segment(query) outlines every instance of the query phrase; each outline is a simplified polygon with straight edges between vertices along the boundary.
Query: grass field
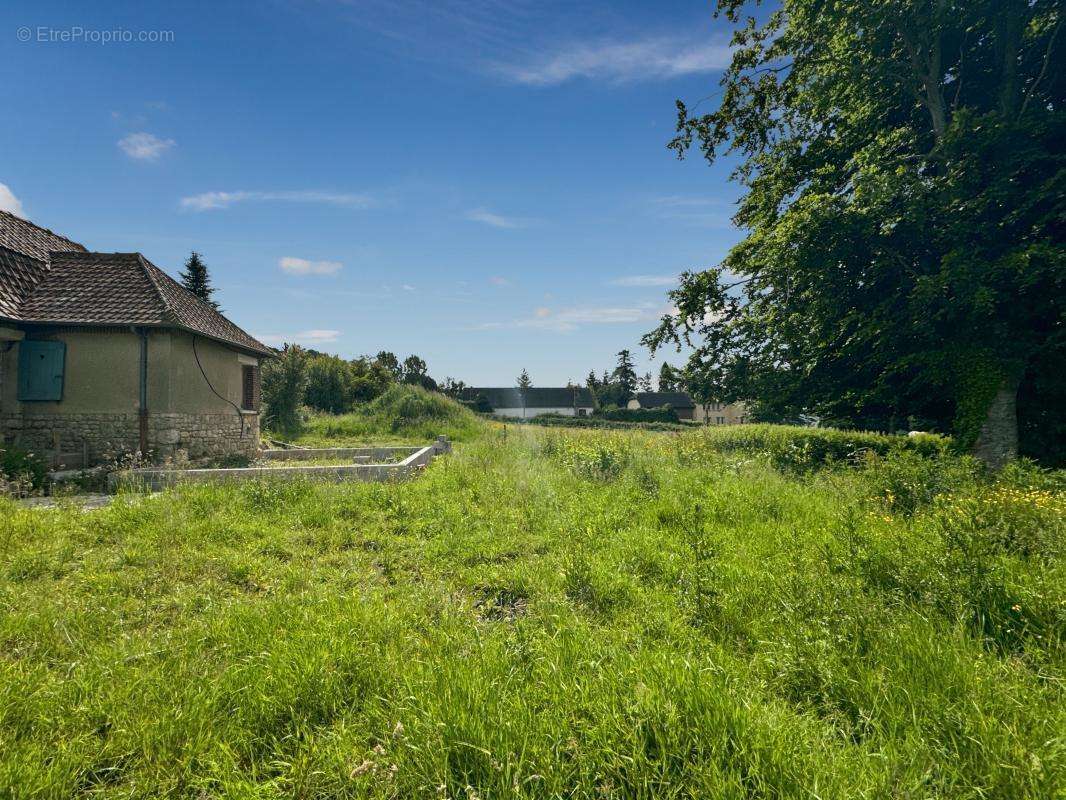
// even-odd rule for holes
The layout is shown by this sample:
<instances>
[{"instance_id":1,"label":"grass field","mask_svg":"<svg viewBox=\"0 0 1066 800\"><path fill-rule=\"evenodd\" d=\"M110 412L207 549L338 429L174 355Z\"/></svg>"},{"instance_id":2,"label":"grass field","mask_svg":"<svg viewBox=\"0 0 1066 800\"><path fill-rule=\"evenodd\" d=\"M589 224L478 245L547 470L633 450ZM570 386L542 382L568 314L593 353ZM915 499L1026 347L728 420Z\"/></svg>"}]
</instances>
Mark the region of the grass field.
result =
<instances>
[{"instance_id":1,"label":"grass field","mask_svg":"<svg viewBox=\"0 0 1066 800\"><path fill-rule=\"evenodd\" d=\"M328 485L264 482L232 487L187 487L150 499L129 497L102 511L30 511L0 500L0 797L398 797L1015 798L1055 798L1066 794L1066 574L1063 476L1013 468L995 483L935 446L857 458L842 439L816 445L785 429L667 434L510 428L464 429L465 441L412 483Z\"/></svg>"}]
</instances>

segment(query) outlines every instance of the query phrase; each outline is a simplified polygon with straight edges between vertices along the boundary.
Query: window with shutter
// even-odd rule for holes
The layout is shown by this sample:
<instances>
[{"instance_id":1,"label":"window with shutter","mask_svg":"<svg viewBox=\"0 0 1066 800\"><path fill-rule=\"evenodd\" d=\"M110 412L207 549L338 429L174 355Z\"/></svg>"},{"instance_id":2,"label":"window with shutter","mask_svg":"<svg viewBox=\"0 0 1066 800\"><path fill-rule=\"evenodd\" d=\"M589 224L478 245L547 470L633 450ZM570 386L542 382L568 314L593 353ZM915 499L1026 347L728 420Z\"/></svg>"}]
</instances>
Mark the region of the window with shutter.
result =
<instances>
[{"instance_id":1,"label":"window with shutter","mask_svg":"<svg viewBox=\"0 0 1066 800\"><path fill-rule=\"evenodd\" d=\"M18 401L61 401L63 396L65 359L65 343L58 341L23 340L19 345L18 386Z\"/></svg>"},{"instance_id":2,"label":"window with shutter","mask_svg":"<svg viewBox=\"0 0 1066 800\"><path fill-rule=\"evenodd\" d=\"M256 367L249 365L242 365L242 409L250 411L255 411L255 377Z\"/></svg>"}]
</instances>

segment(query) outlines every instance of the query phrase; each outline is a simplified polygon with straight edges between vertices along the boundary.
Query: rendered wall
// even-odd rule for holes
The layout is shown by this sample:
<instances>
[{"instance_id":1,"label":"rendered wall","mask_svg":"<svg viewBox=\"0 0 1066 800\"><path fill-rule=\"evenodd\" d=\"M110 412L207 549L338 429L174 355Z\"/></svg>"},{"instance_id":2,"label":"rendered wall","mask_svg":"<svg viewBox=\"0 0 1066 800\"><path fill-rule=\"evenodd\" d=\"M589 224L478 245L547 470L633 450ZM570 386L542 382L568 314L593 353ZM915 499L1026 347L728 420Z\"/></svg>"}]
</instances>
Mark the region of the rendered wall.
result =
<instances>
[{"instance_id":1,"label":"rendered wall","mask_svg":"<svg viewBox=\"0 0 1066 800\"><path fill-rule=\"evenodd\" d=\"M117 454L136 451L139 446L139 413L140 337L128 329L40 328L22 326L29 338L59 340L66 343L63 398L56 402L20 402L17 397L18 343L0 343L0 438L44 455L58 448L71 460L85 454L90 464L108 460ZM237 351L210 340L198 338L194 355L191 334L152 329L148 337L148 444L155 457L169 457L184 449L190 458L253 453L259 446L258 413L238 411L242 392L242 360ZM221 397L216 396L205 379L204 374Z\"/></svg>"}]
</instances>

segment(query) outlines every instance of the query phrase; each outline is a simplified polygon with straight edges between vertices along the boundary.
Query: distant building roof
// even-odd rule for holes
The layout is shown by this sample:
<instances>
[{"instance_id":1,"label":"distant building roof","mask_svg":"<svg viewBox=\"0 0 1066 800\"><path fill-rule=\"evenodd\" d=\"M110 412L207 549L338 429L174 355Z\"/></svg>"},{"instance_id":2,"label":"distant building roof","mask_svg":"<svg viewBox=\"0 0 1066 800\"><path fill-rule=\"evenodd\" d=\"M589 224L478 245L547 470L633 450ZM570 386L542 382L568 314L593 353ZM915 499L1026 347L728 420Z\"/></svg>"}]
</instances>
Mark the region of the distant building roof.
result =
<instances>
[{"instance_id":1,"label":"distant building roof","mask_svg":"<svg viewBox=\"0 0 1066 800\"><path fill-rule=\"evenodd\" d=\"M553 408L592 407L592 398L587 388L577 387L572 389L565 387L554 388L532 387L523 391L515 387L484 387L480 388L469 388L464 393L464 399L476 400L479 394L494 408Z\"/></svg>"},{"instance_id":2,"label":"distant building roof","mask_svg":"<svg viewBox=\"0 0 1066 800\"><path fill-rule=\"evenodd\" d=\"M695 404L690 395L684 392L637 392L635 396L641 408L656 408L668 405L676 409L680 408L684 409L695 408Z\"/></svg>"},{"instance_id":3,"label":"distant building roof","mask_svg":"<svg viewBox=\"0 0 1066 800\"><path fill-rule=\"evenodd\" d=\"M253 352L268 355L274 351L255 339L138 253L88 253L82 246L5 212L0 212L0 316L19 322L79 325L139 325L181 328ZM65 245L67 249L39 251L48 244Z\"/></svg>"}]
</instances>

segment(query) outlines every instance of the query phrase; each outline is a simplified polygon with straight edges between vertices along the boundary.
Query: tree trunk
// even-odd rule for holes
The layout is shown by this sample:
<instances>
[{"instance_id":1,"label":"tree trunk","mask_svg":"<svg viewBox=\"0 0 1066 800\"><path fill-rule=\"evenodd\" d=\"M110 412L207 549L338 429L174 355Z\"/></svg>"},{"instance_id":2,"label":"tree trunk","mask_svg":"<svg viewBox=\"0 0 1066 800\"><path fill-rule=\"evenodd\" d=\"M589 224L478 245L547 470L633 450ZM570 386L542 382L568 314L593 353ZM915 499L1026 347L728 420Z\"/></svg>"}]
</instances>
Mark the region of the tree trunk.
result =
<instances>
[{"instance_id":1,"label":"tree trunk","mask_svg":"<svg viewBox=\"0 0 1066 800\"><path fill-rule=\"evenodd\" d=\"M987 410L985 419L973 447L973 455L994 470L998 470L1017 457L1018 450L1017 397L1019 385L1018 381L1006 380L998 388Z\"/></svg>"}]
</instances>

